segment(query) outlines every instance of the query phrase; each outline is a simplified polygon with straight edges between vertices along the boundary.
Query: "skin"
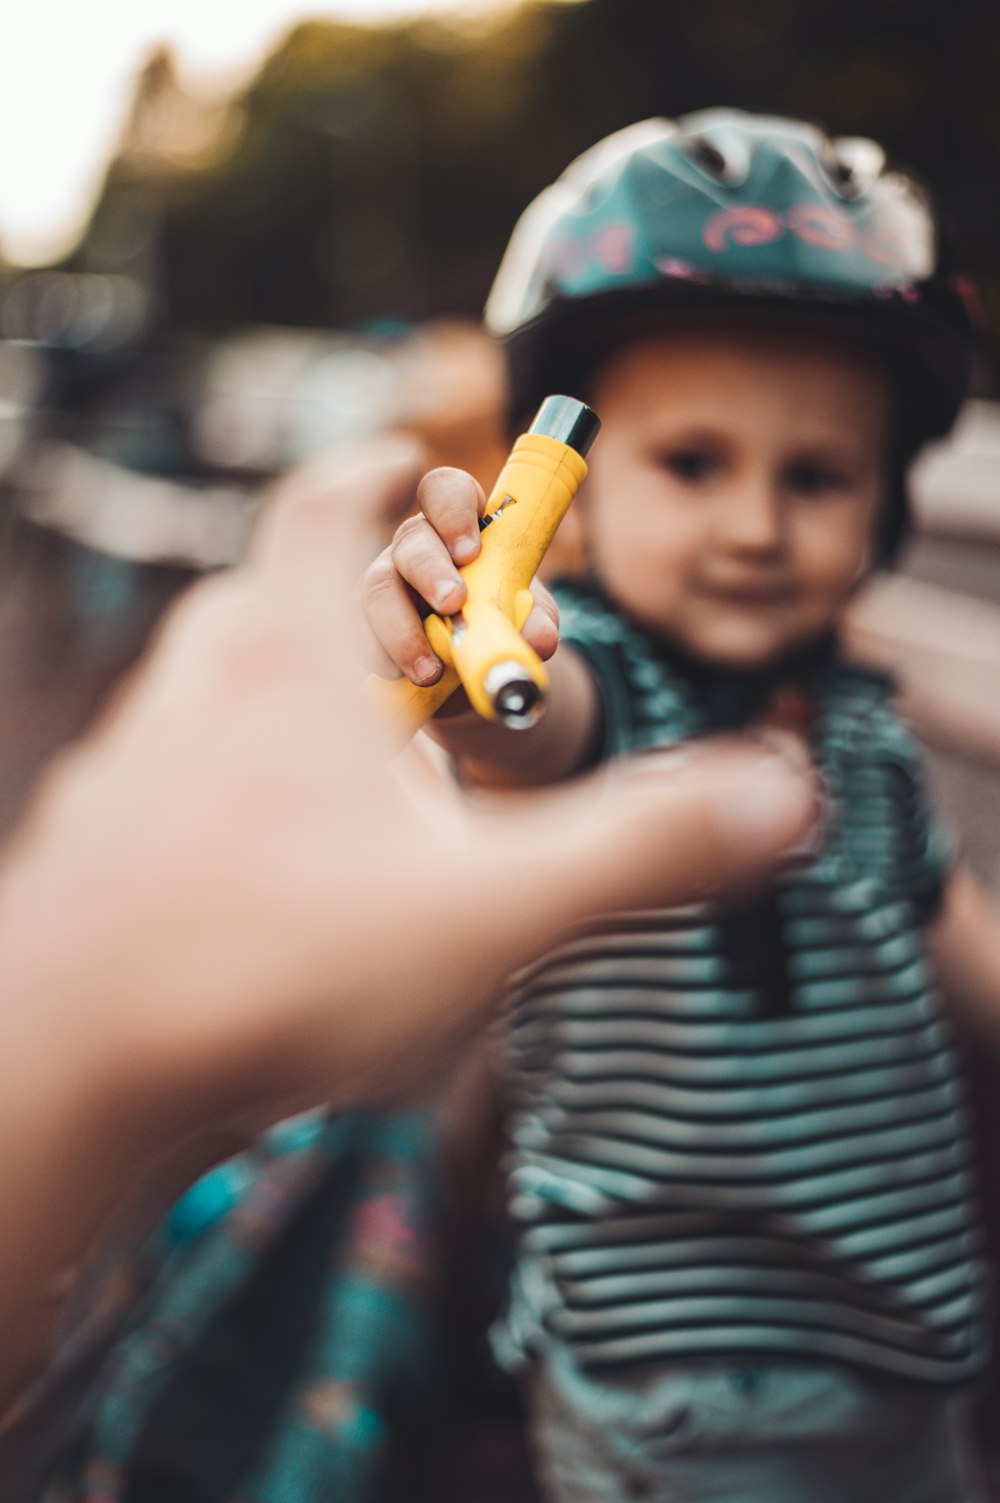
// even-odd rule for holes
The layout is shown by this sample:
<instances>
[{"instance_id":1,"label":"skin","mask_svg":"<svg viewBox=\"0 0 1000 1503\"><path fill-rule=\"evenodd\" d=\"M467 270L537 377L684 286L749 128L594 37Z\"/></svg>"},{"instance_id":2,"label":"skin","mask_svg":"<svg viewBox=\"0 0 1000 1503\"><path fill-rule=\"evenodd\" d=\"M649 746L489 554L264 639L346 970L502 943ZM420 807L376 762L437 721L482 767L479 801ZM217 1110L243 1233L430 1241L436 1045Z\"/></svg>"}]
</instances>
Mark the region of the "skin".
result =
<instances>
[{"instance_id":1,"label":"skin","mask_svg":"<svg viewBox=\"0 0 1000 1503\"><path fill-rule=\"evenodd\" d=\"M822 337L711 330L661 335L625 346L602 367L588 396L603 423L575 509L591 566L628 617L715 666L758 668L833 628L869 565L887 468L891 405L889 382L881 364L853 345ZM456 471L437 471L425 479L419 497L422 514L409 520L369 571L362 592L369 623L386 662L420 682L432 682L440 670L423 633L416 598L443 612L460 608L466 591L458 569L480 550L476 516L484 504L481 490ZM549 711L536 728L515 738L468 715L438 717L434 734L460 764L463 775L491 785L553 781L577 770L592 746L600 710L588 671L571 652L558 652L555 605L541 588L524 634L544 659L554 656Z\"/></svg>"},{"instance_id":2,"label":"skin","mask_svg":"<svg viewBox=\"0 0 1000 1503\"><path fill-rule=\"evenodd\" d=\"M870 546L880 508L888 457L890 389L882 367L851 346L810 339L777 339L758 334L735 339L720 332L630 344L602 369L592 396L606 429L594 451L584 515L588 551L605 586L631 618L713 666L760 668L833 628L870 561Z\"/></svg>"},{"instance_id":3,"label":"skin","mask_svg":"<svg viewBox=\"0 0 1000 1503\"><path fill-rule=\"evenodd\" d=\"M856 345L818 334L710 329L662 334L629 343L603 365L587 396L603 422L586 481L571 513L591 566L625 613L655 634L718 668L759 669L837 627L853 594L870 569L888 465L893 393L879 361ZM475 518L483 495L465 476L436 472L422 483L420 516L411 520L368 571L361 596L382 659L420 683L437 676L415 602L422 596L436 611L460 608L465 588L456 568L478 552ZM547 715L530 731L511 733L466 713L439 714L431 729L467 781L495 787L548 783L569 776L587 762L601 718L596 688L579 656L558 647L557 611L540 585L524 634L549 662L551 685ZM1000 1039L1000 916L972 874L958 866L927 939L939 978L950 1001L974 1029Z\"/></svg>"},{"instance_id":4,"label":"skin","mask_svg":"<svg viewBox=\"0 0 1000 1503\"><path fill-rule=\"evenodd\" d=\"M382 521L412 506L420 462L414 446L385 444L346 465L297 477L276 497L247 566L195 588L167 620L152 654L94 732L55 763L0 863L0 1393L13 1393L44 1349L54 1303L71 1267L131 1186L170 1150L195 1151L207 1134L255 1130L300 1107L394 1097L410 1090L484 1019L506 975L568 926L600 910L679 900L759 879L809 834L814 811L811 784L784 759L759 748L724 748L682 761L649 759L574 788L489 805L467 800L426 767L414 796L413 773L391 763L383 728L370 722L357 665L355 582Z\"/></svg>"}]
</instances>

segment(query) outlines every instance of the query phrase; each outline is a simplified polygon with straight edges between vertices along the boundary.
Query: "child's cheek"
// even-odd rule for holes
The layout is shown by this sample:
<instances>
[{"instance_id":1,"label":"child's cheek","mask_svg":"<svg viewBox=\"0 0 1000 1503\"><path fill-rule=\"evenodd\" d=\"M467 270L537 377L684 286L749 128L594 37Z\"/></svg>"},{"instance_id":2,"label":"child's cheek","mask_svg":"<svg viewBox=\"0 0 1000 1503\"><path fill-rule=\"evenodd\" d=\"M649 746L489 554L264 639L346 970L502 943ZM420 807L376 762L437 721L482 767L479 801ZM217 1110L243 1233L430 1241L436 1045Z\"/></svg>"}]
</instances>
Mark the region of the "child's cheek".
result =
<instances>
[{"instance_id":1,"label":"child's cheek","mask_svg":"<svg viewBox=\"0 0 1000 1503\"><path fill-rule=\"evenodd\" d=\"M833 515L812 526L807 523L799 540L800 577L807 586L834 595L849 595L869 575L874 557L872 529L858 517L840 518Z\"/></svg>"}]
</instances>

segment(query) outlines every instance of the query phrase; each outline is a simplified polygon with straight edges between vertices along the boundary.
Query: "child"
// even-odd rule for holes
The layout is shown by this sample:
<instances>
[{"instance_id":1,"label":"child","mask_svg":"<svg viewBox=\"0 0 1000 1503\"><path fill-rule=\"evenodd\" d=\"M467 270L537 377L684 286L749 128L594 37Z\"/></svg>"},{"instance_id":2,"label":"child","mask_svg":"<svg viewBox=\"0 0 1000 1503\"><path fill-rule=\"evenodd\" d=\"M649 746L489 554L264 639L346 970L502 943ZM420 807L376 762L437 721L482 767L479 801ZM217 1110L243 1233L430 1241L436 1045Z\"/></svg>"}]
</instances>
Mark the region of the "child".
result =
<instances>
[{"instance_id":1,"label":"child","mask_svg":"<svg viewBox=\"0 0 1000 1503\"><path fill-rule=\"evenodd\" d=\"M539 1472L547 1495L564 1503L639 1497L660 1500L956 1503L978 1496L963 1433L965 1392L986 1362L985 1284L963 1089L937 989L979 1011L995 1034L1000 1016L1000 940L995 919L971 878L952 862L924 803L917 758L882 679L839 656L837 626L858 583L893 554L906 527L905 472L919 446L950 428L968 382L974 339L960 290L924 196L867 141L831 141L804 123L720 111L633 126L594 147L530 208L513 236L487 309L494 330L506 336L518 416L551 389L586 397L604 422L576 510L590 577L557 593L563 617L547 717L518 737L461 713L439 715L433 730L466 779L493 786L559 780L605 758L711 733L790 721L807 740L827 792L828 824L821 847L743 905L647 913L567 945L520 976L511 1013L509 1207L517 1238L515 1277L499 1346L524 1371ZM459 566L476 553L474 488L452 472L424 480L424 519L405 525L366 582L366 611L383 649L418 683L437 676L413 596L441 612L461 608ZM538 608L525 630L542 652L554 650L554 618Z\"/></svg>"}]
</instances>

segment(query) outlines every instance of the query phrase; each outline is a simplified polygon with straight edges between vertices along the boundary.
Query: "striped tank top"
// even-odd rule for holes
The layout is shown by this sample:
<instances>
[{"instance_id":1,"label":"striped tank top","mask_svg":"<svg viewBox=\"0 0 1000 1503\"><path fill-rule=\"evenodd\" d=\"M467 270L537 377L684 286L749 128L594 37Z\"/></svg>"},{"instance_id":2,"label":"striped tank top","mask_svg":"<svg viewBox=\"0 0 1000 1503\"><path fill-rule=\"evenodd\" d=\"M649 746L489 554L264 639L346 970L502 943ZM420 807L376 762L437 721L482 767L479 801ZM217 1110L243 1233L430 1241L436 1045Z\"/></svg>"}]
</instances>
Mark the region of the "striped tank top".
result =
<instances>
[{"instance_id":1,"label":"striped tank top","mask_svg":"<svg viewBox=\"0 0 1000 1503\"><path fill-rule=\"evenodd\" d=\"M924 1382L958 1382L977 1374L985 1363L987 1295L966 1102L955 1050L921 940L939 896L947 852L925 809L916 750L889 702L888 682L829 655L813 674L815 755L826 779L832 815L822 852L741 908L644 912L575 938L517 977L504 1041L512 1107L507 1181L517 1246L510 1305L496 1341L510 1362L560 1342L590 1370L707 1358L774 1357L841 1361ZM564 641L588 658L604 698L606 756L688 739L707 730L703 696L601 598L579 590L561 596Z\"/></svg>"}]
</instances>

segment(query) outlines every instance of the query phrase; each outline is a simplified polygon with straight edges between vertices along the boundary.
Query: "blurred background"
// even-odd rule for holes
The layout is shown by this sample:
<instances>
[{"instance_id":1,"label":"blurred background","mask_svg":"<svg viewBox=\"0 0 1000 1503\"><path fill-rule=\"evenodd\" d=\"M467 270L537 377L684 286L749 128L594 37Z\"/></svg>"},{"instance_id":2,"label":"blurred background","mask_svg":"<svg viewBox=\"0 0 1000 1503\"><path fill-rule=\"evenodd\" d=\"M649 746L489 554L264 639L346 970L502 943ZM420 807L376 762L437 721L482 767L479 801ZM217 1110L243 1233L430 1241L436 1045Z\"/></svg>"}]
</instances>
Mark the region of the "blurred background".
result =
<instances>
[{"instance_id":1,"label":"blurred background","mask_svg":"<svg viewBox=\"0 0 1000 1503\"><path fill-rule=\"evenodd\" d=\"M10 823L42 758L89 717L110 683L141 647L164 604L195 574L238 558L263 489L287 468L389 427L410 427L426 440L431 461L463 464L488 484L504 451L502 365L476 322L499 257L518 212L582 148L633 119L724 103L818 118L834 133L871 134L928 182L951 224L982 299L985 339L977 394L955 439L923 464L916 485L921 527L898 577L862 604L855 625L857 650L905 669L913 713L935 745L934 772L981 872L1000 891L1000 709L996 708L1000 641L1000 408L1000 9L989 0L922 6L891 0L522 0L332 0L306 11L299 0L245 0L240 6L157 0L139 7L97 0L82 10L62 0L40 0L6 25L0 65L0 514L7 544L0 548L0 828Z\"/></svg>"},{"instance_id":2,"label":"blurred background","mask_svg":"<svg viewBox=\"0 0 1000 1503\"><path fill-rule=\"evenodd\" d=\"M928 741L932 781L975 866L1000 896L1000 8L991 0L917 6L910 0L472 0L352 0L306 7L288 0L130 5L38 0L3 22L0 97L0 829L10 824L45 758L83 726L145 642L165 604L197 574L238 559L265 487L290 467L325 456L346 440L402 427L422 435L432 462L460 463L489 483L504 452L502 364L476 322L515 217L575 154L609 131L642 117L723 104L817 118L835 133L872 135L931 185L982 296L985 342L977 393L955 437L922 461L916 482L919 528L897 574L860 600L852 627L855 649L902 672L911 712ZM1000 1181L999 1068L975 1064L988 1189Z\"/></svg>"},{"instance_id":3,"label":"blurred background","mask_svg":"<svg viewBox=\"0 0 1000 1503\"><path fill-rule=\"evenodd\" d=\"M581 149L629 120L723 103L815 117L840 134L872 134L932 185L979 288L986 334L978 400L947 456L933 458L919 487L923 529L904 570L924 591L897 591L859 624L859 648L896 661L899 630L921 627L919 716L989 761L1000 738L989 644L1000 587L995 458L1000 439L993 401L1000 390L1000 11L988 0L922 6L888 0L524 0L334 0L302 10L301 0L245 0L240 7L157 0L142 6L39 0L4 22L0 69L0 481L3 524L19 545L1 550L0 692L7 707L0 745L0 827L11 819L45 747L78 726L184 580L239 556L262 488L278 473L351 437L404 426L424 434L432 459L464 464L488 482L504 447L501 364L476 325L501 249L520 210ZM1000 874L975 818L976 859L994 883ZM956 592L984 609L948 613Z\"/></svg>"}]
</instances>

